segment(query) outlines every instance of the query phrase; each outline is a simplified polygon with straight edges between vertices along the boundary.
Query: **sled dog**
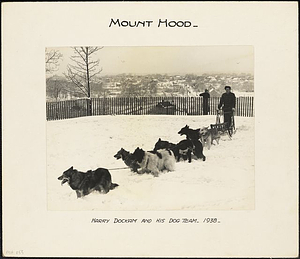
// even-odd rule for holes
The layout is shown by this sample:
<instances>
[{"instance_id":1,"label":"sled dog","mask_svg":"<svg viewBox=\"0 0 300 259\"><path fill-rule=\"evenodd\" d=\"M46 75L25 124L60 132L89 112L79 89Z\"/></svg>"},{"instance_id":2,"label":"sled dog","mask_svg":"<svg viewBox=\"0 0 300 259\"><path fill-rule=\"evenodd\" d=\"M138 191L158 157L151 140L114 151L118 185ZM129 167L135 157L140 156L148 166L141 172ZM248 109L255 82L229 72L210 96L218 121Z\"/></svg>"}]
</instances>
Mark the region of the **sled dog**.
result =
<instances>
[{"instance_id":1,"label":"sled dog","mask_svg":"<svg viewBox=\"0 0 300 259\"><path fill-rule=\"evenodd\" d=\"M198 158L202 158L204 162L206 159L206 158L203 153L203 146L201 142L199 140L201 137L200 132L200 128L198 129L190 129L188 125L187 125L181 129L178 133L178 134L182 135L186 135L187 140L189 140L192 142L193 146L193 151L194 155Z\"/></svg>"},{"instance_id":2,"label":"sled dog","mask_svg":"<svg viewBox=\"0 0 300 259\"><path fill-rule=\"evenodd\" d=\"M201 135L200 137L200 128L198 129L190 129L188 125L187 125L181 129L178 133L179 134L182 136L182 135L186 135L186 138L192 140L196 140L200 139Z\"/></svg>"},{"instance_id":3,"label":"sled dog","mask_svg":"<svg viewBox=\"0 0 300 259\"><path fill-rule=\"evenodd\" d=\"M220 136L218 130L215 128L208 129L210 128L208 127L204 127L200 129L201 141L203 145L203 146L207 146L208 150L210 149L211 145L212 145L214 140L219 144Z\"/></svg>"},{"instance_id":4,"label":"sled dog","mask_svg":"<svg viewBox=\"0 0 300 259\"><path fill-rule=\"evenodd\" d=\"M155 145L154 150L155 151L156 151L160 149L168 149L173 151L176 161L179 162L181 157L182 158L185 160L189 160L190 163L191 161L191 154L193 150L193 145L191 141L189 140L183 140L176 144L166 141L163 140L162 141L160 137Z\"/></svg>"},{"instance_id":5,"label":"sled dog","mask_svg":"<svg viewBox=\"0 0 300 259\"><path fill-rule=\"evenodd\" d=\"M170 149L172 150L176 145L176 144L166 141L160 139L162 138L159 138L155 145L154 149L152 150L156 151L160 149Z\"/></svg>"},{"instance_id":6,"label":"sled dog","mask_svg":"<svg viewBox=\"0 0 300 259\"><path fill-rule=\"evenodd\" d=\"M173 152L170 150L158 150L155 152L144 151L144 150L138 147L134 152L133 155L135 158L138 164L144 172L148 172L152 173L156 178L160 172L164 170L170 171L174 171L175 165L175 158Z\"/></svg>"},{"instance_id":7,"label":"sled dog","mask_svg":"<svg viewBox=\"0 0 300 259\"><path fill-rule=\"evenodd\" d=\"M206 158L204 154L203 153L203 147L202 143L198 140L191 140L191 141L193 145L193 152L195 156L199 159L202 159L204 162L206 159Z\"/></svg>"},{"instance_id":8,"label":"sled dog","mask_svg":"<svg viewBox=\"0 0 300 259\"><path fill-rule=\"evenodd\" d=\"M122 148L113 156L117 159L123 158L122 159L127 166L134 172L138 172L138 168L140 168L140 167L137 163L132 153L129 152Z\"/></svg>"},{"instance_id":9,"label":"sled dog","mask_svg":"<svg viewBox=\"0 0 300 259\"><path fill-rule=\"evenodd\" d=\"M107 169L103 168L99 168L94 171L90 170L85 173L79 171L73 168L73 166L68 169L69 170L64 171L62 175L57 179L61 181L61 185L67 182L72 189L76 191L77 197L78 198L82 197L89 194L95 190L100 192L107 193L119 185L115 183L112 183L111 178L111 174Z\"/></svg>"}]
</instances>

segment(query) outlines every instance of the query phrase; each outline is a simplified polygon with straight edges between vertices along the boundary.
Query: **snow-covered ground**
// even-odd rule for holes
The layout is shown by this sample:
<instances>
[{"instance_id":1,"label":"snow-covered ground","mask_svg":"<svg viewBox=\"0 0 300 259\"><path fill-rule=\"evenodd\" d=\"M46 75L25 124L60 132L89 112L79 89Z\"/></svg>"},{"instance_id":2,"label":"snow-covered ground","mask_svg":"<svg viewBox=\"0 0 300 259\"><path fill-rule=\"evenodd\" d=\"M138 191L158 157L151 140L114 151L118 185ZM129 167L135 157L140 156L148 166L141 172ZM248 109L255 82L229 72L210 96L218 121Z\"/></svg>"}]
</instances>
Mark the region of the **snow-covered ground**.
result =
<instances>
[{"instance_id":1,"label":"snow-covered ground","mask_svg":"<svg viewBox=\"0 0 300 259\"><path fill-rule=\"evenodd\" d=\"M152 150L159 137L170 142L176 143L183 139L177 132L187 124L192 128L207 126L215 122L215 116L168 116L164 115L156 116L101 116L87 117L47 122L47 167L48 209L53 210L206 210L253 210L255 198L254 193L254 118L235 117L237 130L231 141L227 135L222 135L219 145L213 145L210 150L204 149L206 161L194 160L190 163L183 161L176 163L176 170L172 172L163 172L157 177L147 174L139 175L132 172L128 169L116 169L126 167L122 160L117 160L112 156L122 147L132 153L137 146L147 150ZM61 186L61 182L56 178L72 165L81 172L102 167L110 169L113 182L120 186L105 195L95 192L81 199L77 199L76 194L67 184Z\"/></svg>"}]
</instances>

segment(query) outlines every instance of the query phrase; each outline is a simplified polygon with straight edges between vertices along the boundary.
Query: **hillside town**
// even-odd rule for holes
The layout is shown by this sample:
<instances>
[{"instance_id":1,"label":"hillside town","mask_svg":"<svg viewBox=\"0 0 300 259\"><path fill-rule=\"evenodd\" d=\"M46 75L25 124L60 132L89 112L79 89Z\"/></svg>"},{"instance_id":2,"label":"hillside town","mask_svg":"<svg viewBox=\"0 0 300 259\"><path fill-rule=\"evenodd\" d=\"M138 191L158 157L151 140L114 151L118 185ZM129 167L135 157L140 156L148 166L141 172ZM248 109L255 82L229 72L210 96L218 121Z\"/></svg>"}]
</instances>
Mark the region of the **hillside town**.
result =
<instances>
[{"instance_id":1,"label":"hillside town","mask_svg":"<svg viewBox=\"0 0 300 259\"><path fill-rule=\"evenodd\" d=\"M143 96L178 97L182 96L187 97L193 97L197 96L206 89L208 89L212 97L221 95L224 91L224 85L230 85L237 96L254 96L254 79L253 75L244 73L240 74L231 73L233 74L207 74L197 75L193 74L179 75L157 74L142 75L130 74L107 75L96 78L91 85L91 98L110 97L139 97ZM46 91L47 101L60 101L84 98L85 96L78 87L67 81L65 77L54 75L46 79Z\"/></svg>"}]
</instances>

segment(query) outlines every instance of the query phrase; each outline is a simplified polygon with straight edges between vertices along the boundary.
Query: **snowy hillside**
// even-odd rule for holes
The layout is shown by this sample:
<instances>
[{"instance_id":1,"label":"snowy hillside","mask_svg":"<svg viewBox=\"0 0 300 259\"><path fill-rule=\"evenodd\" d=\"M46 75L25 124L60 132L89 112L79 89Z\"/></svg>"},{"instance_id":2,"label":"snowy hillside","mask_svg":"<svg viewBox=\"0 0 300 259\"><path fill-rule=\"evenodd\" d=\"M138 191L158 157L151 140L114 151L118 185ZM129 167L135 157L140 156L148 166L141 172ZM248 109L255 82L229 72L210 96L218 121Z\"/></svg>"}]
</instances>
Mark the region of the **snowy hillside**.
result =
<instances>
[{"instance_id":1,"label":"snowy hillside","mask_svg":"<svg viewBox=\"0 0 300 259\"><path fill-rule=\"evenodd\" d=\"M126 167L122 160L117 160L112 156L122 147L132 153L137 146L147 150L152 150L159 137L170 142L176 143L185 138L176 133L187 124L192 128L207 126L215 122L215 116L152 116L101 116L87 117L47 122L47 167L48 209L53 210L203 210L233 210L254 209L254 118L235 117L237 130L231 141L227 135L222 136L219 145L213 145L210 150L204 149L206 161L195 160L176 163L176 170L172 172L163 172L157 177L148 174L140 175L133 173L128 169L116 169ZM77 199L76 194L67 184L61 186L61 182L56 178L72 165L81 172L102 167L110 169L113 182L120 186L105 195L95 192L81 199Z\"/></svg>"}]
</instances>

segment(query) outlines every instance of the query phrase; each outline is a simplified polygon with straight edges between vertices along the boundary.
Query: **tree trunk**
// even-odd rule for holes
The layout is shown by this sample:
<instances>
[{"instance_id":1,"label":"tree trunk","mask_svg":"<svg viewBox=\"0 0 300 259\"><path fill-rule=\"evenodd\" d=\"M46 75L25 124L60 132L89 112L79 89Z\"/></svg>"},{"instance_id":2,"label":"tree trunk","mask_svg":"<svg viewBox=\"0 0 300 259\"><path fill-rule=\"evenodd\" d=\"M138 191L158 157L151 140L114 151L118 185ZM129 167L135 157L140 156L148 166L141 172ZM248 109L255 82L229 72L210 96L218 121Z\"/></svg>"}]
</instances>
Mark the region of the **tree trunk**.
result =
<instances>
[{"instance_id":1,"label":"tree trunk","mask_svg":"<svg viewBox=\"0 0 300 259\"><path fill-rule=\"evenodd\" d=\"M92 114L92 103L90 98L86 99L87 101L87 116L91 116Z\"/></svg>"},{"instance_id":2,"label":"tree trunk","mask_svg":"<svg viewBox=\"0 0 300 259\"><path fill-rule=\"evenodd\" d=\"M88 47L86 47L86 65L87 71L86 69L87 73L87 91L88 95L87 98L88 96L87 103L87 116L91 116L92 114L91 96L90 82L89 73L89 66Z\"/></svg>"}]
</instances>

